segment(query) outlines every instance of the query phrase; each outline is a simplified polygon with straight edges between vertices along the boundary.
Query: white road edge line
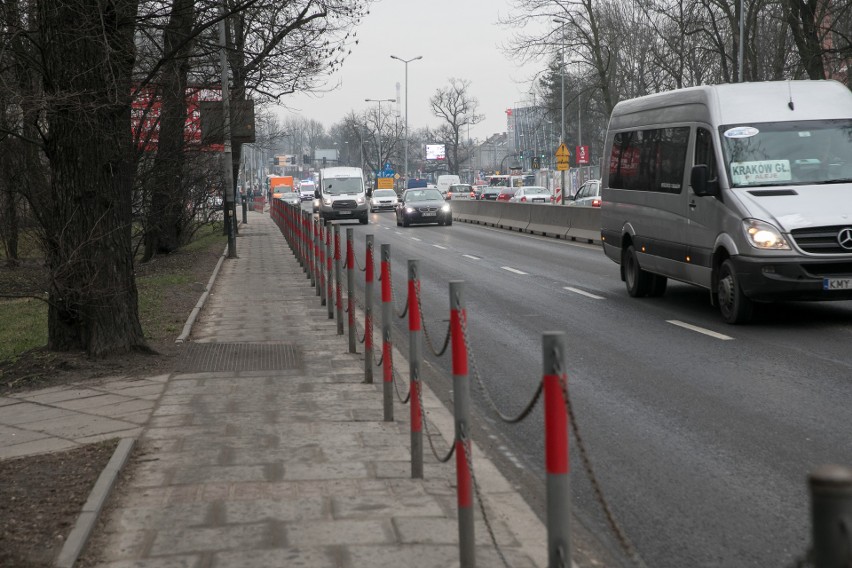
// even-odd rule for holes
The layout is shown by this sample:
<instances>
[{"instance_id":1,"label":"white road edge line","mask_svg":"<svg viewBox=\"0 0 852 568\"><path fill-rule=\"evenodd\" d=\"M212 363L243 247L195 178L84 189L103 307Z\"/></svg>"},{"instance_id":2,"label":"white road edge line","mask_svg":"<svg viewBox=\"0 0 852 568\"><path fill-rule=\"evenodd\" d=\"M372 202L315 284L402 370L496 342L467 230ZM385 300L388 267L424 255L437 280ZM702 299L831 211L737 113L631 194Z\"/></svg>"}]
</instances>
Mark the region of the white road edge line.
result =
<instances>
[{"instance_id":1,"label":"white road edge line","mask_svg":"<svg viewBox=\"0 0 852 568\"><path fill-rule=\"evenodd\" d=\"M593 299L602 300L606 298L584 291L573 287L565 286L564 289Z\"/></svg>"},{"instance_id":2,"label":"white road edge line","mask_svg":"<svg viewBox=\"0 0 852 568\"><path fill-rule=\"evenodd\" d=\"M729 336L696 326L677 320L666 320L668 323L712 337L721 340L733 340L734 338Z\"/></svg>"},{"instance_id":3,"label":"white road edge line","mask_svg":"<svg viewBox=\"0 0 852 568\"><path fill-rule=\"evenodd\" d=\"M528 273L519 270L506 266L502 266L501 268L510 272L512 272L521 275L527 275Z\"/></svg>"},{"instance_id":4,"label":"white road edge line","mask_svg":"<svg viewBox=\"0 0 852 568\"><path fill-rule=\"evenodd\" d=\"M442 245L433 244L432 246L436 248L442 249L443 250L447 250L447 247L441 246Z\"/></svg>"},{"instance_id":5,"label":"white road edge line","mask_svg":"<svg viewBox=\"0 0 852 568\"><path fill-rule=\"evenodd\" d=\"M421 241L421 239L420 238L412 237L411 238L412 240L417 241Z\"/></svg>"},{"instance_id":6,"label":"white road edge line","mask_svg":"<svg viewBox=\"0 0 852 568\"><path fill-rule=\"evenodd\" d=\"M465 254L464 253L463 257L468 258L474 260L479 260L482 258L471 255Z\"/></svg>"}]
</instances>

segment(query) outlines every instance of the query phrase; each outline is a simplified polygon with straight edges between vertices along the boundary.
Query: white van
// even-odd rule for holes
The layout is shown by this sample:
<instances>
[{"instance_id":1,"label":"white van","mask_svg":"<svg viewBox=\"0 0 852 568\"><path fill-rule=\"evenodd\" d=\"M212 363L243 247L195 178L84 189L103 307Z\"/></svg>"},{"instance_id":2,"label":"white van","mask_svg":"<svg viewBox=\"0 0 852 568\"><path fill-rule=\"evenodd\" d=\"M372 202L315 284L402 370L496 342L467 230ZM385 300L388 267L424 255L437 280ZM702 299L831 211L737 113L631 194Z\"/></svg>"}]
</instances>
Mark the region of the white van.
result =
<instances>
[{"instance_id":1,"label":"white van","mask_svg":"<svg viewBox=\"0 0 852 568\"><path fill-rule=\"evenodd\" d=\"M602 173L601 233L605 254L621 265L621 276L631 297L663 295L668 278L705 287L727 323L741 323L751 318L753 303L787 300L852 300L852 91L836 81L787 81L693 87L620 102L612 112L605 144L609 166Z\"/></svg>"},{"instance_id":2,"label":"white van","mask_svg":"<svg viewBox=\"0 0 852 568\"><path fill-rule=\"evenodd\" d=\"M319 186L316 190L315 196L318 201L318 213L321 220L334 219L358 219L361 224L368 224L368 207L363 174L361 168L351 167L331 167L320 170Z\"/></svg>"},{"instance_id":3,"label":"white van","mask_svg":"<svg viewBox=\"0 0 852 568\"><path fill-rule=\"evenodd\" d=\"M460 184L460 177L457 175L442 175L437 177L437 187L443 196L447 196L449 189L451 185Z\"/></svg>"}]
</instances>

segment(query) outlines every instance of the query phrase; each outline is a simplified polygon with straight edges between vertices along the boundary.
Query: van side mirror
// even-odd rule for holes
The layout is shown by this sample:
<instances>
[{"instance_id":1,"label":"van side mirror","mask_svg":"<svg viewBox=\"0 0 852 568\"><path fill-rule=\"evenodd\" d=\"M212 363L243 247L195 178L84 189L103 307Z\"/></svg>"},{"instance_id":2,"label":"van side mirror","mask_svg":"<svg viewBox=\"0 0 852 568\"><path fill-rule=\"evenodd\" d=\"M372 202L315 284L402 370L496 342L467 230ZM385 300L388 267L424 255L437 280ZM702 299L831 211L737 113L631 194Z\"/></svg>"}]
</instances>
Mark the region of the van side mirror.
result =
<instances>
[{"instance_id":1,"label":"van side mirror","mask_svg":"<svg viewBox=\"0 0 852 568\"><path fill-rule=\"evenodd\" d=\"M718 196L719 192L718 179L710 179L710 169L706 164L694 165L691 171L690 182L693 192L699 196Z\"/></svg>"},{"instance_id":2,"label":"van side mirror","mask_svg":"<svg viewBox=\"0 0 852 568\"><path fill-rule=\"evenodd\" d=\"M321 198L320 191L317 187L314 192L314 197L317 199Z\"/></svg>"}]
</instances>

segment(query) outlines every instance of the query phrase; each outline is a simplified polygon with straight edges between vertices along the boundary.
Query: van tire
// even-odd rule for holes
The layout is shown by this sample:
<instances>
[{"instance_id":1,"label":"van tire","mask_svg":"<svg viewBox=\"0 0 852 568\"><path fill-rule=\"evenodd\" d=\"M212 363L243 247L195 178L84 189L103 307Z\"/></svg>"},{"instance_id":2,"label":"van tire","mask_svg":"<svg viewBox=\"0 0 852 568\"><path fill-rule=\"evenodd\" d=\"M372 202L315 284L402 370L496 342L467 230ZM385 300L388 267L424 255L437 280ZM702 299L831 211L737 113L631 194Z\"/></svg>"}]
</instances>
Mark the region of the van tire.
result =
<instances>
[{"instance_id":1,"label":"van tire","mask_svg":"<svg viewBox=\"0 0 852 568\"><path fill-rule=\"evenodd\" d=\"M641 269L635 250L632 244L623 250L622 257L622 265L624 268L625 284L629 295L637 298L647 296L652 288L652 274Z\"/></svg>"},{"instance_id":2,"label":"van tire","mask_svg":"<svg viewBox=\"0 0 852 568\"><path fill-rule=\"evenodd\" d=\"M359 218L359 220L360 224L364 225L368 224L368 217L366 213L363 217Z\"/></svg>"},{"instance_id":3,"label":"van tire","mask_svg":"<svg viewBox=\"0 0 852 568\"><path fill-rule=\"evenodd\" d=\"M717 299L722 317L728 324L739 324L748 322L751 318L753 313L753 302L743 293L733 262L727 258L720 266L717 282Z\"/></svg>"}]
</instances>

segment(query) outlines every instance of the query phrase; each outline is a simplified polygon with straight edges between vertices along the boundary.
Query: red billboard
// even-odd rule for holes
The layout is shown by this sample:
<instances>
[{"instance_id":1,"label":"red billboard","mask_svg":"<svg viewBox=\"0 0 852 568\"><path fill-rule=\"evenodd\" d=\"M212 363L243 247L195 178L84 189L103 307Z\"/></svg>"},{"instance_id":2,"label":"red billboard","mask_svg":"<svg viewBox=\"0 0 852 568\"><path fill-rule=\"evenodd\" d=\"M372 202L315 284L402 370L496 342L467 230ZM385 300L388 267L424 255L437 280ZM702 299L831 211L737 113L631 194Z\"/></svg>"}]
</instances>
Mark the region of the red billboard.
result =
<instances>
[{"instance_id":1,"label":"red billboard","mask_svg":"<svg viewBox=\"0 0 852 568\"><path fill-rule=\"evenodd\" d=\"M588 146L576 146L575 149L576 165L586 165L590 163L589 155Z\"/></svg>"},{"instance_id":2,"label":"red billboard","mask_svg":"<svg viewBox=\"0 0 852 568\"><path fill-rule=\"evenodd\" d=\"M131 104L131 126L134 137L140 147L146 151L155 151L158 145L161 108L162 104L156 86L149 86L139 90ZM223 146L206 144L202 146L201 139L201 125L200 102L205 101L221 101L221 92L219 88L187 87L186 92L187 115L184 131L184 137L186 145L198 149L221 151Z\"/></svg>"}]
</instances>

